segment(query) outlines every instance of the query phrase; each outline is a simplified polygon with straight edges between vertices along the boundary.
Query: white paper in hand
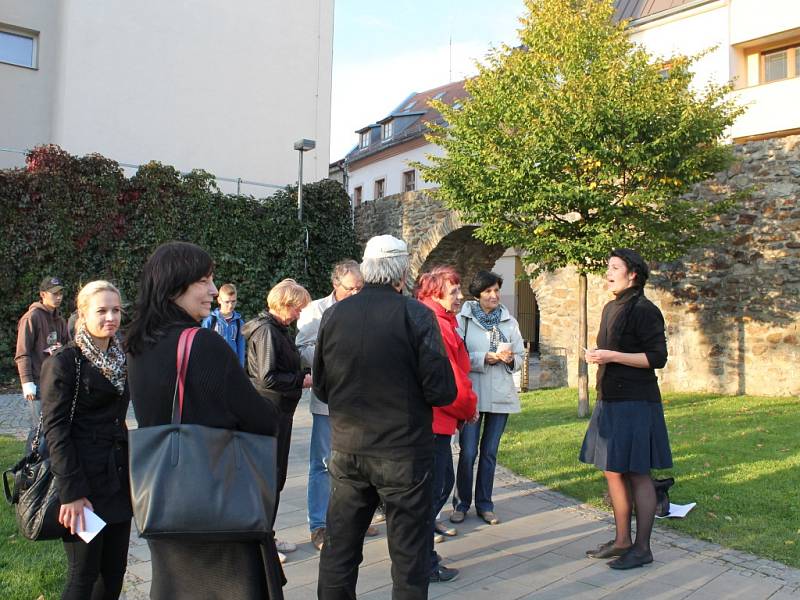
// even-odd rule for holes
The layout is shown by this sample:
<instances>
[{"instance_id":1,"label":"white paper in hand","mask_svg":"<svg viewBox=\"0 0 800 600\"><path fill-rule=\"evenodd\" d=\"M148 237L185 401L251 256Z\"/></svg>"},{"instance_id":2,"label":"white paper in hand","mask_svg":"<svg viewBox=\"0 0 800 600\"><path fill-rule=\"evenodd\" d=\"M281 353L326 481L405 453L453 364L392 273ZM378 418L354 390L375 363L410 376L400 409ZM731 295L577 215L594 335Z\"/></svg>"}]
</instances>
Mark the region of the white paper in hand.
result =
<instances>
[{"instance_id":1,"label":"white paper in hand","mask_svg":"<svg viewBox=\"0 0 800 600\"><path fill-rule=\"evenodd\" d=\"M94 513L93 511L84 506L83 513L85 529L78 532L77 534L81 539L87 543L91 542L94 537L105 527L106 522Z\"/></svg>"}]
</instances>

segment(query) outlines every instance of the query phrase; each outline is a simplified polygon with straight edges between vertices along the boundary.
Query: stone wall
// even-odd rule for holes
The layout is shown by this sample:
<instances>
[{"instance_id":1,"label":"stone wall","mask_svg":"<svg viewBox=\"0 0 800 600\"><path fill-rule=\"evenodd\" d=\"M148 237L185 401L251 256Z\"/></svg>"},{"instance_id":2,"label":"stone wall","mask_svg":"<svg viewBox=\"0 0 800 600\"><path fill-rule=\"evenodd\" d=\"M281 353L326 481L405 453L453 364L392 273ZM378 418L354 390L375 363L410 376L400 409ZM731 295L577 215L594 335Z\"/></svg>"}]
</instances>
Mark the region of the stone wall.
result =
<instances>
[{"instance_id":1,"label":"stone wall","mask_svg":"<svg viewBox=\"0 0 800 600\"><path fill-rule=\"evenodd\" d=\"M714 224L728 234L717 246L694 251L682 260L671 263L656 264L646 294L661 308L666 320L670 360L660 375L663 389L679 391L704 391L773 395L800 395L800 229L800 135L737 145L735 164L726 172L696 188L694 194L710 197L736 192L747 192L737 207ZM569 268L556 273L543 275L531 282L542 314L541 337L544 352L566 357L567 381L575 386L577 378L577 274ZM596 333L602 305L610 298L600 277L589 277L588 321L590 345ZM590 378L596 369L590 367Z\"/></svg>"},{"instance_id":2,"label":"stone wall","mask_svg":"<svg viewBox=\"0 0 800 600\"><path fill-rule=\"evenodd\" d=\"M647 294L660 307L666 319L670 359L660 376L664 390L783 395L800 395L800 240L800 135L739 145L735 147L736 161L728 171L697 187L693 193L710 198L745 192L737 207L712 225L723 230L727 236L715 246L698 250L673 263L655 263ZM431 263L455 264L464 274L493 265L504 249L489 247L470 236L476 225L466 223L424 192L411 192L364 204L356 212L356 229L362 244L372 235L390 233L409 242L413 275ZM575 385L577 377L577 275L571 268L540 276L531 282L541 312L540 339L543 354L531 368L531 386ZM590 345L594 340L603 304L610 298L600 277L589 277L588 321Z\"/></svg>"},{"instance_id":3,"label":"stone wall","mask_svg":"<svg viewBox=\"0 0 800 600\"><path fill-rule=\"evenodd\" d=\"M462 283L465 295L469 276L479 270L491 268L504 251L505 247L494 245L488 246L471 235L478 225L463 222L458 214L449 210L425 191L402 193L362 204L355 212L355 227L358 240L363 245L372 235L389 234L405 240L411 249L409 286L419 273L431 266L444 264L453 266L466 278Z\"/></svg>"}]
</instances>

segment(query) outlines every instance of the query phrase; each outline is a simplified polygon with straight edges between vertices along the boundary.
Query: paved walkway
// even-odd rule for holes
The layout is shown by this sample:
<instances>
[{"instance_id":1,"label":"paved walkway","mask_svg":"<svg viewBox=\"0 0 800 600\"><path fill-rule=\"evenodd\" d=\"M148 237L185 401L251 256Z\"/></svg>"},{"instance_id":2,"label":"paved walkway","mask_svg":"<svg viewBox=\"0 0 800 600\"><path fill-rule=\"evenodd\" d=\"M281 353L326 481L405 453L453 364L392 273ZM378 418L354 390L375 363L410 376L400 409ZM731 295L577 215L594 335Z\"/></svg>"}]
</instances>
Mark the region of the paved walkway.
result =
<instances>
[{"instance_id":1,"label":"paved walkway","mask_svg":"<svg viewBox=\"0 0 800 600\"><path fill-rule=\"evenodd\" d=\"M781 600L800 597L800 570L769 560L677 534L665 528L656 527L653 534L654 563L643 568L619 572L607 568L603 562L584 558L584 550L614 537L611 516L499 468L494 493L497 514L504 520L499 526L488 526L471 514L459 528L459 535L435 546L447 565L462 570L455 582L430 585L429 597L439 599L467 600L558 599L658 599L713 600L739 598L745 600ZM311 422L306 403L301 403L295 418L288 479L281 501L277 525L279 537L299 544L284 568L289 581L285 589L286 600L310 600L316 597L318 554L310 544L305 509L306 475ZM358 584L359 599L367 600L391 599L390 564L385 536L385 526L381 525L381 536L367 539ZM150 574L149 553L145 542L136 537L134 528L130 549L124 599L141 600L148 597ZM25 423L20 417L21 396L0 396L0 434L23 436Z\"/></svg>"}]
</instances>

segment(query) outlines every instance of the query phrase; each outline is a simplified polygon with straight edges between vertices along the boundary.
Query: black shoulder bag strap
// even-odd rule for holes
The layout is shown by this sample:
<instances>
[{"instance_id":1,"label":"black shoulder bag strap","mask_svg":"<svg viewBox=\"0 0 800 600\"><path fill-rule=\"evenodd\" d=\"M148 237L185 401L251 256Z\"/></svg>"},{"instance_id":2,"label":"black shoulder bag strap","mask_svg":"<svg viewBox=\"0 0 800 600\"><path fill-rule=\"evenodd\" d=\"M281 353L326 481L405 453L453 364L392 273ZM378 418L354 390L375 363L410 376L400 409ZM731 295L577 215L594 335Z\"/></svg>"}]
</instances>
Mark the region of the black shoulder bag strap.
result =
<instances>
[{"instance_id":1,"label":"black shoulder bag strap","mask_svg":"<svg viewBox=\"0 0 800 600\"><path fill-rule=\"evenodd\" d=\"M75 365L76 377L70 413L70 425L72 424L80 388L81 354L79 350L75 358ZM40 439L43 432L43 411L40 409L40 417L36 432L31 447L32 452L36 452L38 455L38 448L40 444Z\"/></svg>"}]
</instances>

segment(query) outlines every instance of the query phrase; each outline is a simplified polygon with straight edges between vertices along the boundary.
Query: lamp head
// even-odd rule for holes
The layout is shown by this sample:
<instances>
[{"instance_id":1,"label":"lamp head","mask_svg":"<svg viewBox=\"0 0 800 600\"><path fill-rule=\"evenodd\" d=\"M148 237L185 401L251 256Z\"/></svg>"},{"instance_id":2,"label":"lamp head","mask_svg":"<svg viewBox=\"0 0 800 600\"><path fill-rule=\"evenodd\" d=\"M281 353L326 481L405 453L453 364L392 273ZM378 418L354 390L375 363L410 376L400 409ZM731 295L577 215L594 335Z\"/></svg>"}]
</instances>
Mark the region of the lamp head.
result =
<instances>
[{"instance_id":1,"label":"lamp head","mask_svg":"<svg viewBox=\"0 0 800 600\"><path fill-rule=\"evenodd\" d=\"M316 144L314 140L305 139L301 139L294 143L294 149L303 152L315 149Z\"/></svg>"}]
</instances>

